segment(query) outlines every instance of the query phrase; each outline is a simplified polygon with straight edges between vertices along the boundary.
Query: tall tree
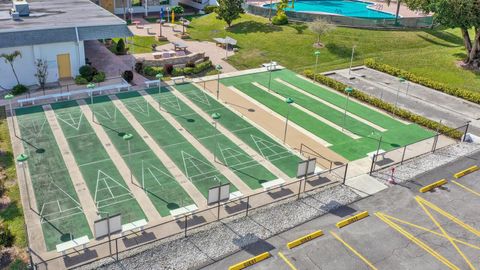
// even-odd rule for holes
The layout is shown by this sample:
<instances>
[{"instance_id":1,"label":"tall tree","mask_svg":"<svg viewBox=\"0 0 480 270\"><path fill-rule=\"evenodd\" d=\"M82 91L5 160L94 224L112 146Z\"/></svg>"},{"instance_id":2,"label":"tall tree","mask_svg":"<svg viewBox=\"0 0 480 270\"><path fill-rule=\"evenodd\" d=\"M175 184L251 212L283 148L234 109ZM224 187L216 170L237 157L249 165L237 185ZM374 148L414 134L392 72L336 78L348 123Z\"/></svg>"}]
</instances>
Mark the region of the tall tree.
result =
<instances>
[{"instance_id":1,"label":"tall tree","mask_svg":"<svg viewBox=\"0 0 480 270\"><path fill-rule=\"evenodd\" d=\"M12 70L16 79L18 85L20 83L17 75L13 64L16 58L22 56L20 51L16 50L18 51L14 51L13 53L7 54L4 53L0 55L0 58L3 58L5 62L6 63L10 64Z\"/></svg>"},{"instance_id":2,"label":"tall tree","mask_svg":"<svg viewBox=\"0 0 480 270\"><path fill-rule=\"evenodd\" d=\"M471 67L480 68L480 0L404 0L409 8L415 10L421 10L426 13L433 12L435 21L446 27L453 28L459 28L461 31L467 56L464 62ZM474 38L472 39L468 31L474 29Z\"/></svg>"},{"instance_id":3,"label":"tall tree","mask_svg":"<svg viewBox=\"0 0 480 270\"><path fill-rule=\"evenodd\" d=\"M323 45L320 40L321 36L322 36L331 31L335 29L335 25L328 23L326 20L322 19L318 19L308 24L308 26L311 31L317 35L317 40L315 44L314 42L314 46L318 48L323 47Z\"/></svg>"},{"instance_id":4,"label":"tall tree","mask_svg":"<svg viewBox=\"0 0 480 270\"><path fill-rule=\"evenodd\" d=\"M218 8L216 12L218 13L217 18L224 20L227 24L229 28L234 20L240 17L240 14L244 13L244 11L242 7L243 1L244 0L218 0L219 7Z\"/></svg>"},{"instance_id":5,"label":"tall tree","mask_svg":"<svg viewBox=\"0 0 480 270\"><path fill-rule=\"evenodd\" d=\"M42 59L38 59L35 61L36 69L36 73L34 74L37 79L37 81L39 84L42 90L44 95L45 95L45 88L46 82L48 75L48 64L46 60Z\"/></svg>"}]
</instances>

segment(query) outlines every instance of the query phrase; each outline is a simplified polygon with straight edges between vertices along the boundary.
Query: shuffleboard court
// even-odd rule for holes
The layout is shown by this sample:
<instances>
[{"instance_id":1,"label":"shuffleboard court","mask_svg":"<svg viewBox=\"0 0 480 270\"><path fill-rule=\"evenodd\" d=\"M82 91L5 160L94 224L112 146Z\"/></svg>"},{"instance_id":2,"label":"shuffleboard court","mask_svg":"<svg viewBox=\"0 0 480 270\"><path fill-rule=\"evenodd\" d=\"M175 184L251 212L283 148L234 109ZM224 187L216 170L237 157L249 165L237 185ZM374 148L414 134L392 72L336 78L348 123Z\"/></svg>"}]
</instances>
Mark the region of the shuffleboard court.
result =
<instances>
[{"instance_id":1,"label":"shuffleboard court","mask_svg":"<svg viewBox=\"0 0 480 270\"><path fill-rule=\"evenodd\" d=\"M123 93L117 95L117 96L147 132L191 182L200 192L206 199L208 196L208 190L212 187L221 184L229 183L228 179L224 176L191 144L186 140L178 130L162 117L151 104L137 92ZM238 189L230 182L230 193ZM176 104L171 105L176 107Z\"/></svg>"},{"instance_id":2,"label":"shuffleboard court","mask_svg":"<svg viewBox=\"0 0 480 270\"><path fill-rule=\"evenodd\" d=\"M216 112L222 114L219 123L229 130L254 150L281 170L290 177L296 177L298 162L302 160L283 146L258 129L223 105L192 84L175 85L175 88L183 94L200 108L209 114Z\"/></svg>"},{"instance_id":3,"label":"shuffleboard court","mask_svg":"<svg viewBox=\"0 0 480 270\"><path fill-rule=\"evenodd\" d=\"M290 97L294 99L296 104L331 122L352 132L361 137L355 140L339 130L295 107L290 108L290 120L333 145L329 148L350 160L354 160L365 157L367 153L377 150L380 138L382 138L381 149L389 150L427 138L435 134L415 124L406 124L389 117L356 102L349 103L349 112L386 129L386 131L380 131L371 126L352 117L347 116L344 122L342 113L276 80L282 80L307 92L318 93L313 95L323 99L325 97L325 101L344 109L347 97L336 94L320 88L315 89L310 85L309 90L304 90L304 81L308 84L309 82L297 77L293 72L283 70L272 72L271 89L283 97ZM234 87L283 116L287 116L288 106L285 102L253 84L258 83L268 89L270 73L266 72L221 79L222 84ZM302 81L299 87L297 79ZM322 94L327 91L330 93Z\"/></svg>"},{"instance_id":4,"label":"shuffleboard court","mask_svg":"<svg viewBox=\"0 0 480 270\"><path fill-rule=\"evenodd\" d=\"M146 193L155 206L160 215L165 216L170 215L170 210L195 203L186 192L169 172L156 155L143 140L143 139L113 103L108 96L102 96L100 97L95 97L93 106L89 103L90 99L86 100L95 113L96 119L101 125L106 132L115 147L121 155L135 178ZM122 138L126 134L132 134L134 138L130 140L130 152L127 141Z\"/></svg>"},{"instance_id":5,"label":"shuffleboard court","mask_svg":"<svg viewBox=\"0 0 480 270\"><path fill-rule=\"evenodd\" d=\"M157 89L150 89L146 91L158 101L159 97L163 107L192 135L224 164L228 167L245 183L252 189L260 188L262 183L277 179L276 176L255 160L222 133L216 130L212 124L201 117L192 109L180 100L168 89L164 88L160 96ZM169 106L168 103L179 104L179 107L175 106Z\"/></svg>"},{"instance_id":6,"label":"shuffleboard court","mask_svg":"<svg viewBox=\"0 0 480 270\"><path fill-rule=\"evenodd\" d=\"M146 219L145 215L108 154L104 148L102 143L96 135L76 101L67 101L58 103L51 104L57 119L83 177L86 184L97 208L98 214L102 217L107 217L107 215L122 214L122 224L129 223L141 219Z\"/></svg>"},{"instance_id":7,"label":"shuffleboard court","mask_svg":"<svg viewBox=\"0 0 480 270\"><path fill-rule=\"evenodd\" d=\"M27 162L33 191L36 199L37 211L40 215L40 220L47 250L53 250L57 244L79 237L86 235L91 238L92 234L65 164L45 114L41 106L16 109L17 121L19 126L25 152L29 157Z\"/></svg>"}]
</instances>

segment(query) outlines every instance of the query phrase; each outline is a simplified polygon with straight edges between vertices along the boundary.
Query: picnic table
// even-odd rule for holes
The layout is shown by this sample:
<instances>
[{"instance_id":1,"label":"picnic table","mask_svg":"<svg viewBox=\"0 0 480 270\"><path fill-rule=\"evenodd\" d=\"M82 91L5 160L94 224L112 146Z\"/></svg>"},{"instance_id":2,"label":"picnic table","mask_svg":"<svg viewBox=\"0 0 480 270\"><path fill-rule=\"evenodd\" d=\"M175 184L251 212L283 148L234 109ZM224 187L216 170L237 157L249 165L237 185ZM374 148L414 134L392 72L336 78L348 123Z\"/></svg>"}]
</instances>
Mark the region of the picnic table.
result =
<instances>
[{"instance_id":1,"label":"picnic table","mask_svg":"<svg viewBox=\"0 0 480 270\"><path fill-rule=\"evenodd\" d=\"M178 42L179 41L175 42L172 42L173 46L174 44L174 49L175 51L180 50L186 51L184 50L186 50L188 46L184 43L182 42Z\"/></svg>"}]
</instances>

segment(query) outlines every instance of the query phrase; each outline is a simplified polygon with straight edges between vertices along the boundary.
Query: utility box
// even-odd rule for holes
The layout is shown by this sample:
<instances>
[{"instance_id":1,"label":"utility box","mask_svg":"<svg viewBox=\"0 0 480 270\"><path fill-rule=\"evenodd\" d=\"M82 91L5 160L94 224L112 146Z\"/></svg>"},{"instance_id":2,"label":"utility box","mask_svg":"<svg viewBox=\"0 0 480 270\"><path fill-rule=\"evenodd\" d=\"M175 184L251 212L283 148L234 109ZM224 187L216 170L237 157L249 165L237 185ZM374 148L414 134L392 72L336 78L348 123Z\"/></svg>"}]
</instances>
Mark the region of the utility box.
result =
<instances>
[{"instance_id":1,"label":"utility box","mask_svg":"<svg viewBox=\"0 0 480 270\"><path fill-rule=\"evenodd\" d=\"M30 12L29 7L29 5L27 1L13 1L13 9L20 15L18 16L26 17L24 16L29 16Z\"/></svg>"}]
</instances>

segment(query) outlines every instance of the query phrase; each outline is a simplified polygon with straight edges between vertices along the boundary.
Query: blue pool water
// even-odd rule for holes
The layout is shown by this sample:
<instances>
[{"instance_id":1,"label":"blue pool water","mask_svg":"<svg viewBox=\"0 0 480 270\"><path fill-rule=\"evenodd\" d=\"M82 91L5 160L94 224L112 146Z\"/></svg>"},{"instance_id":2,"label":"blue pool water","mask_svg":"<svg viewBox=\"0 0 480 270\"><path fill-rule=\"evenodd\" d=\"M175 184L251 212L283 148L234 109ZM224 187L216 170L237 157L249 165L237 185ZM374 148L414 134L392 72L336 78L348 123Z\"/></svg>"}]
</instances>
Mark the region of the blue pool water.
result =
<instances>
[{"instance_id":1,"label":"blue pool water","mask_svg":"<svg viewBox=\"0 0 480 270\"><path fill-rule=\"evenodd\" d=\"M368 6L374 5L372 3L356 1L342 0L299 0L294 2L294 9L290 8L285 9L289 11L312 12L318 12L342 15L344 16L361 18L378 19L390 19L395 18L395 15L377 10L373 9L369 9ZM263 6L269 8L271 4L268 4ZM272 4L275 9L277 4ZM291 7L291 2L289 4Z\"/></svg>"}]
</instances>

